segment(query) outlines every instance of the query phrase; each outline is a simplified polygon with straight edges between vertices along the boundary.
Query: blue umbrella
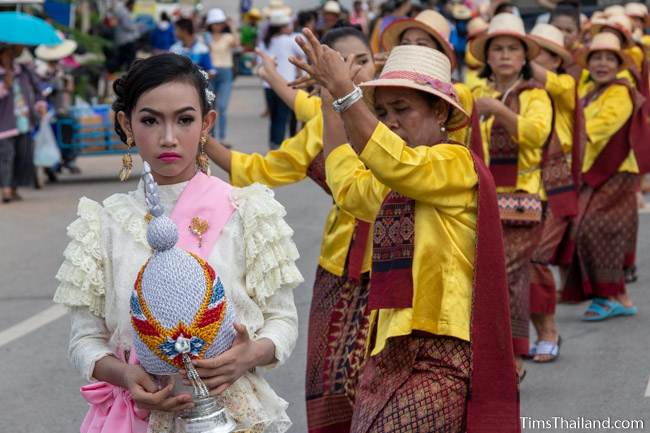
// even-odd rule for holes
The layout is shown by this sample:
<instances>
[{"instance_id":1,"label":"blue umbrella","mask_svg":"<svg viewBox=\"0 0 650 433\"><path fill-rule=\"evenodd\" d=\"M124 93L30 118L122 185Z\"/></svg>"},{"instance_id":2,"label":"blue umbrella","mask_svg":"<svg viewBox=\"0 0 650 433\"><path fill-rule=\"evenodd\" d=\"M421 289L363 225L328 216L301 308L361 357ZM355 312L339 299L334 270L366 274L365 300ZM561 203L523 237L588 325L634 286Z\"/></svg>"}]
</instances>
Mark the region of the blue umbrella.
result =
<instances>
[{"instance_id":1,"label":"blue umbrella","mask_svg":"<svg viewBox=\"0 0 650 433\"><path fill-rule=\"evenodd\" d=\"M61 39L57 34L55 29L45 21L39 18L26 14L18 12L0 12L0 43L20 45L38 45L42 44L49 45L56 45L62 43Z\"/></svg>"}]
</instances>

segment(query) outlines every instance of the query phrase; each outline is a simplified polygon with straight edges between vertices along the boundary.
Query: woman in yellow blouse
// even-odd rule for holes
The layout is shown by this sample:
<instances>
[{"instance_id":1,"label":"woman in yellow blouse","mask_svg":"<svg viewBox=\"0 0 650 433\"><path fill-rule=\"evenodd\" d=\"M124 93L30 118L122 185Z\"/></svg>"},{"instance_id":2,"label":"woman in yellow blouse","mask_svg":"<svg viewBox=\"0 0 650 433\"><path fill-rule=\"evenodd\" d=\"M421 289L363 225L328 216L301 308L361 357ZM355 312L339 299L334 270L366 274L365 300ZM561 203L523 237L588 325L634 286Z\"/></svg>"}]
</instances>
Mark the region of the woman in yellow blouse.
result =
<instances>
[{"instance_id":1,"label":"woman in yellow blouse","mask_svg":"<svg viewBox=\"0 0 650 433\"><path fill-rule=\"evenodd\" d=\"M362 91L351 82L349 68L335 52L319 44L311 32L304 30L308 42L300 42L310 64L294 59L294 63L320 82L324 88L323 111L327 180L337 204L361 220L374 223L373 254L369 308L372 312L368 359L360 378L351 431L355 433L404 431L415 432L474 432L480 423L484 431L518 432L516 378L508 327L501 326L508 321L505 267L494 187L486 167L463 145L445 143L447 130L460 128L468 121L452 85L449 59L439 51L420 46L395 46L378 80L362 84L366 99L374 113L362 101ZM487 269L495 270L494 278L485 278ZM484 261L488 256L497 261L490 266ZM497 248L489 255L485 248ZM328 94L337 99L333 104Z\"/></svg>"},{"instance_id":2,"label":"woman in yellow blouse","mask_svg":"<svg viewBox=\"0 0 650 433\"><path fill-rule=\"evenodd\" d=\"M624 257L633 242L636 233L633 229L638 222L635 194L639 179L637 161L629 145L635 138L627 139L629 121L635 110L633 91L628 82L616 78L618 73L627 67L628 60L621 50L620 40L611 33L603 32L595 35L588 51L579 60L589 70L590 80L578 89L584 113L587 140L582 167L581 211L575 231L575 251L563 294L564 300L577 301L594 298L582 319L588 321L597 321L616 316L629 316L637 313L626 291L624 277Z\"/></svg>"},{"instance_id":3,"label":"woman in yellow blouse","mask_svg":"<svg viewBox=\"0 0 650 433\"><path fill-rule=\"evenodd\" d=\"M358 375L363 362L368 323L367 307L369 274L371 259L370 224L360 221L337 205L333 205L325 223L318 267L314 284L309 321L306 385L308 431L348 432ZM298 119L307 121L303 129L296 135L284 141L279 148L264 155L243 153L229 150L213 141L205 148L209 155L219 166L228 172L232 185L243 186L257 182L273 187L296 183L309 176L329 193L325 180L323 149L323 121L318 97L307 98L305 91L296 92L287 87L284 98L295 98L295 106ZM323 41L359 68L354 81L358 83L372 79L374 75L372 57L365 35L353 28L333 29L324 35ZM272 76L272 68L264 72Z\"/></svg>"},{"instance_id":4,"label":"woman in yellow blouse","mask_svg":"<svg viewBox=\"0 0 650 433\"><path fill-rule=\"evenodd\" d=\"M541 47L540 53L531 64L534 79L545 87L553 103L554 116L553 141L549 142L544 150L542 173L549 204L545 212L541 239L533 257L531 268L530 303L531 320L537 333L537 340L530 350L530 354L535 362L550 362L555 360L559 354L561 340L555 323L556 289L554 277L549 267L549 263L557 263L559 247L572 219L577 213L577 193L576 189L581 147L579 142L574 146L577 103L576 80L563 69L574 62L570 52L564 48L564 34L557 28L549 24L538 24L533 29L530 35Z\"/></svg>"},{"instance_id":5,"label":"woman in yellow blouse","mask_svg":"<svg viewBox=\"0 0 650 433\"><path fill-rule=\"evenodd\" d=\"M513 193L525 193L529 203L541 208L540 199L545 199L541 174L542 150L551 132L553 111L550 98L544 88L532 80L529 61L537 56L540 46L526 35L521 19L511 14L499 14L494 17L486 34L478 37L472 45L472 54L487 65L481 75L488 79L487 85L472 90L481 116L481 131L485 148L485 156L495 180L502 203L512 202ZM541 214L538 218L531 218L526 222L517 224L507 219L503 220L504 243L506 251L513 342L520 378L524 375L522 357L529 353L529 284L530 261L541 235ZM516 207L524 204L520 202Z\"/></svg>"}]
</instances>

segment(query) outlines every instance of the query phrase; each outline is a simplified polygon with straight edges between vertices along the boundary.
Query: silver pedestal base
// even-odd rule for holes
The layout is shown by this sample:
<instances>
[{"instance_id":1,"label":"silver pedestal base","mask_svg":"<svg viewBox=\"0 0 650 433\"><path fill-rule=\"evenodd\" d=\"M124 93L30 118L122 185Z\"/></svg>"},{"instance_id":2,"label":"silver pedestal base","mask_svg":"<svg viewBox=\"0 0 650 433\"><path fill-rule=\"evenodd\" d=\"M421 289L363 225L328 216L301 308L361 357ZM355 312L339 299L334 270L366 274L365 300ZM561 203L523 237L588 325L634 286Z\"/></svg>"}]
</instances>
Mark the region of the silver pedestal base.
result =
<instances>
[{"instance_id":1,"label":"silver pedestal base","mask_svg":"<svg viewBox=\"0 0 650 433\"><path fill-rule=\"evenodd\" d=\"M176 418L176 433L230 433L234 431L235 427L234 421L227 416L225 409L214 397L206 397L194 401L195 406L180 413Z\"/></svg>"}]
</instances>

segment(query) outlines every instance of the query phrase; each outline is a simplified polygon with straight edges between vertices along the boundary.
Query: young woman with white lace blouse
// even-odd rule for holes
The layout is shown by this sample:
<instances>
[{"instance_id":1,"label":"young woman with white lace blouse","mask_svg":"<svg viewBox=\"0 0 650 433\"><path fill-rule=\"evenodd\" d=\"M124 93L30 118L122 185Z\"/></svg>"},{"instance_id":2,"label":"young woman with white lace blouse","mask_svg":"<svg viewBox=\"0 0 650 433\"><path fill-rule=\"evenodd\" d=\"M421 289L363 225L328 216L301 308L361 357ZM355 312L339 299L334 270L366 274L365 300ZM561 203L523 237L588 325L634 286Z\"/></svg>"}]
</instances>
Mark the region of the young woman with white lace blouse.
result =
<instances>
[{"instance_id":1,"label":"young woman with white lace blouse","mask_svg":"<svg viewBox=\"0 0 650 433\"><path fill-rule=\"evenodd\" d=\"M212 395L220 395L228 412L238 425L236 431L284 432L292 425L285 411L288 405L256 371L256 367L272 367L284 363L293 350L297 337L297 314L292 291L303 279L295 264L299 254L292 240L293 231L284 220L285 210L269 189L258 184L242 188L235 188L202 172L208 164L202 147L216 117L210 106L208 84L201 72L189 59L173 54L163 54L135 62L127 74L115 83L116 131L128 146L137 146L142 159L150 164L166 214L173 216L180 199L199 178L223 192L223 200L198 199L199 205L221 212L230 211L212 245L202 257L217 271L237 315L236 336L233 347L218 357L194 361L199 373ZM173 413L193 405L189 393L175 393L173 383L161 387L140 365L130 362L129 353L133 351L130 306L129 302L138 271L152 253L146 239L148 217L142 181L134 192L113 194L101 203L83 197L79 202L78 217L67 229L71 241L64 253L65 259L57 275L60 283L53 300L70 307L72 323L69 351L71 361L87 381L97 381L110 387L113 395L123 395L134 421L119 432L174 432ZM130 171L130 157L125 157L123 170Z\"/></svg>"}]
</instances>

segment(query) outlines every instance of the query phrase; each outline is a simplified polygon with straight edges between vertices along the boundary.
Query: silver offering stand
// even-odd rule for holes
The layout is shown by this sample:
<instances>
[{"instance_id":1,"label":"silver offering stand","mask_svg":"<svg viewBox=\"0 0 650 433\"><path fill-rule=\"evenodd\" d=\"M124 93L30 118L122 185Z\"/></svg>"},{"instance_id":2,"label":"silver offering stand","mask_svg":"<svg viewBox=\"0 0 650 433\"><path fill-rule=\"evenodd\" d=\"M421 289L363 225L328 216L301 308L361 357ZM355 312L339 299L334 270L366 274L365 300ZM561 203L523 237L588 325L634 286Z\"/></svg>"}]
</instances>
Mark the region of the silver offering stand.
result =
<instances>
[{"instance_id":1,"label":"silver offering stand","mask_svg":"<svg viewBox=\"0 0 650 433\"><path fill-rule=\"evenodd\" d=\"M227 414L224 407L218 399L210 396L207 388L199 376L191 361L187 353L183 353L182 356L188 378L193 388L193 400L194 406L179 413L176 418L176 433L230 433L234 431L235 427L235 423Z\"/></svg>"}]
</instances>

